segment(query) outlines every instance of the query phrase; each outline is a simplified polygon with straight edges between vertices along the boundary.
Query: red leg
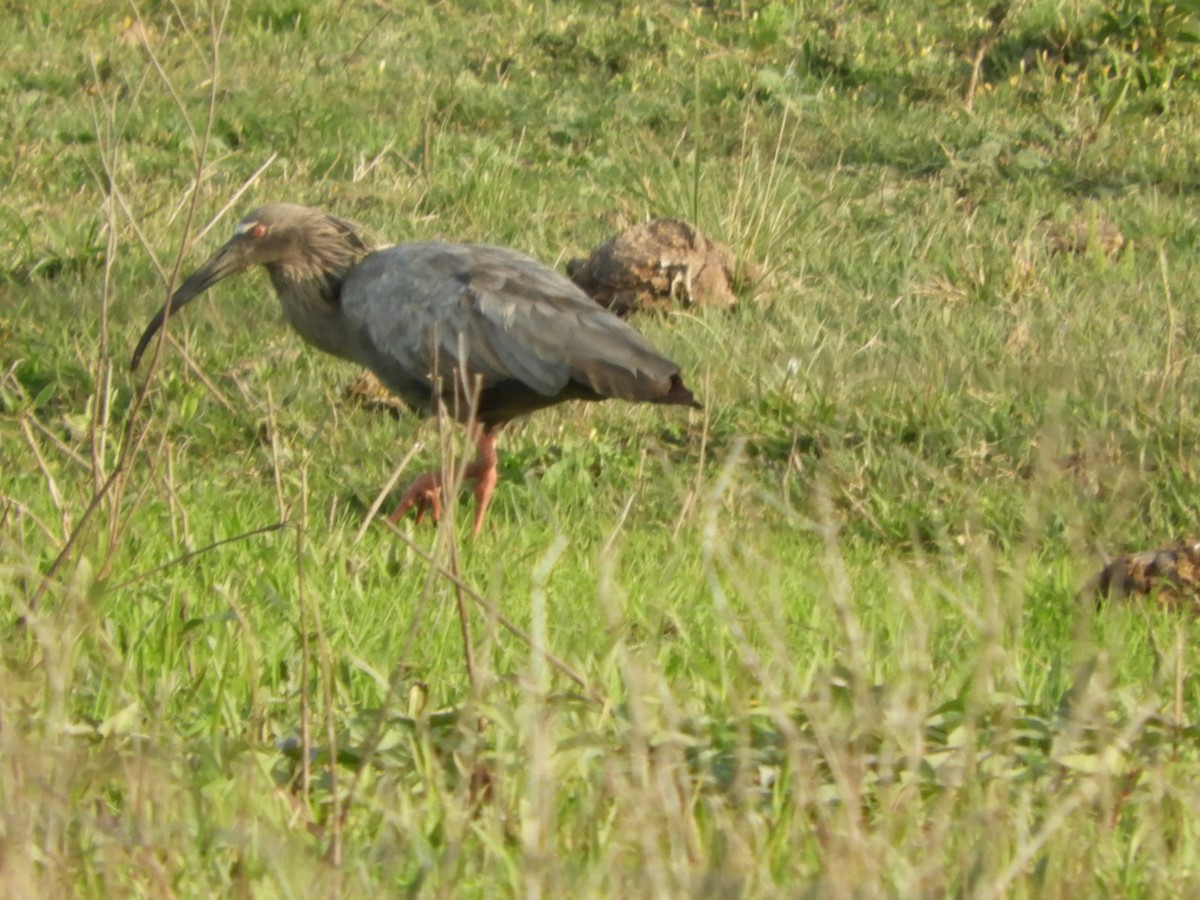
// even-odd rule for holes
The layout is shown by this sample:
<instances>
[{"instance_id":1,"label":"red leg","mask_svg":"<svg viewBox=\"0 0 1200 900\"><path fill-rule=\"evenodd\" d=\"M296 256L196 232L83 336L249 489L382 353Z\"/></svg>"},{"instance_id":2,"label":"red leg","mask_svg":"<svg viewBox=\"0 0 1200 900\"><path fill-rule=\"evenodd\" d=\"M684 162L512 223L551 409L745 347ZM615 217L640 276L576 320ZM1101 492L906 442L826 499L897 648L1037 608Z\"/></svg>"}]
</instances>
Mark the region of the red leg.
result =
<instances>
[{"instance_id":1,"label":"red leg","mask_svg":"<svg viewBox=\"0 0 1200 900\"><path fill-rule=\"evenodd\" d=\"M484 517L498 479L497 467L496 432L483 426L476 426L477 457L464 469L464 479L473 480L476 504L473 534L477 537L481 531ZM389 516L389 520L394 524L412 508L417 509L416 522L420 523L426 511L431 512L433 521L438 521L441 514L441 493L443 479L440 473L428 472L415 479L405 491L395 511Z\"/></svg>"},{"instance_id":2,"label":"red leg","mask_svg":"<svg viewBox=\"0 0 1200 900\"><path fill-rule=\"evenodd\" d=\"M464 477L473 480L475 484L474 492L476 503L473 534L477 537L481 532L483 520L498 479L497 464L496 433L486 428L479 428L477 438L477 457L465 470Z\"/></svg>"}]
</instances>

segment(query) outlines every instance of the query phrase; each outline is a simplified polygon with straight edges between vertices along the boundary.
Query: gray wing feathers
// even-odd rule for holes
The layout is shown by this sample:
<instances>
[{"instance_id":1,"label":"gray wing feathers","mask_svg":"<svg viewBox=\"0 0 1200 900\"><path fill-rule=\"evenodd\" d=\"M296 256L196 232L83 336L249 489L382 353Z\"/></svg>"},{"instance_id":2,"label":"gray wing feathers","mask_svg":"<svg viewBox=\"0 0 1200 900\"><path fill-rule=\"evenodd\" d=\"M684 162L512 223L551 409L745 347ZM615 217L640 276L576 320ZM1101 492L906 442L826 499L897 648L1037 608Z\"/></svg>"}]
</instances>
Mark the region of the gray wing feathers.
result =
<instances>
[{"instance_id":1,"label":"gray wing feathers","mask_svg":"<svg viewBox=\"0 0 1200 900\"><path fill-rule=\"evenodd\" d=\"M602 396L652 400L679 370L654 350L634 329L603 309L556 272L520 254L502 248L443 244L410 244L376 252L350 271L342 288L343 313L363 337L364 358L356 360L397 381L402 376L428 385L435 370L444 378L461 366L465 352L467 371L488 386L515 379L547 397L560 393L570 381L578 381Z\"/></svg>"}]
</instances>

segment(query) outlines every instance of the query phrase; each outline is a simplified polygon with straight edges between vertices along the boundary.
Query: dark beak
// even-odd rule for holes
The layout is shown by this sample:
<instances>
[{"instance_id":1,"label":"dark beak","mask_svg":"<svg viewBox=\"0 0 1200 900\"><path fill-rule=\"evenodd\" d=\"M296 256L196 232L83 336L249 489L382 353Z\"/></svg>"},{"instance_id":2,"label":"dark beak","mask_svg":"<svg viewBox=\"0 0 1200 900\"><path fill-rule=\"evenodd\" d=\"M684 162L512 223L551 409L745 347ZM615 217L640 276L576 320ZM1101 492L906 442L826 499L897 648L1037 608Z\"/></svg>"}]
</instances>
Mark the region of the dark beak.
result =
<instances>
[{"instance_id":1,"label":"dark beak","mask_svg":"<svg viewBox=\"0 0 1200 900\"><path fill-rule=\"evenodd\" d=\"M153 338L163 325L165 321L214 284L229 275L247 267L239 238L235 238L222 247L197 270L183 282L164 307L150 321L137 344L131 360L131 369L137 368L144 353Z\"/></svg>"}]
</instances>

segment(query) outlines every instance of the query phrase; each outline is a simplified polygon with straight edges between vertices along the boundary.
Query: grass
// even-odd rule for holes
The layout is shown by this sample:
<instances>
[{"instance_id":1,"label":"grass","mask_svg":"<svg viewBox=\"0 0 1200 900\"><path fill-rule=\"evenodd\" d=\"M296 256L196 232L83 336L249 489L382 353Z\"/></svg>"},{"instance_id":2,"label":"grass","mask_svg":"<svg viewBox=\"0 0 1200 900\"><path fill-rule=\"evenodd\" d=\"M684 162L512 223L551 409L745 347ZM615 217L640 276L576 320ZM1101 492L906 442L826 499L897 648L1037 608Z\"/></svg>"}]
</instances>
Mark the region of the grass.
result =
<instances>
[{"instance_id":1,"label":"grass","mask_svg":"<svg viewBox=\"0 0 1200 900\"><path fill-rule=\"evenodd\" d=\"M1128 5L1030 0L996 24L985 5L760 3L548 4L304 4L259 0L224 8L159 2L57 11L18 1L3 11L0 274L0 885L12 896L210 895L1189 896L1197 892L1200 712L1191 611L1076 596L1107 557L1195 534L1196 376L1193 350L1199 95L1180 6L1139 20ZM615 404L550 409L504 434L500 485L484 535L471 542L466 499L439 529L364 521L383 483L417 441L406 474L463 450L454 430L349 408L340 395L353 370L306 348L282 324L261 274L228 282L170 324L173 340L147 375L126 371L132 344L169 289L257 203L283 198L330 207L390 241L436 237L510 244L562 268L630 220L683 215L753 266L738 309L637 321L705 400L701 414ZM1122 255L1051 253L1044 223L1113 220L1132 242ZM477 683L466 678L456 603L472 608ZM1140 28L1154 28L1154 56L1139 55Z\"/></svg>"}]
</instances>

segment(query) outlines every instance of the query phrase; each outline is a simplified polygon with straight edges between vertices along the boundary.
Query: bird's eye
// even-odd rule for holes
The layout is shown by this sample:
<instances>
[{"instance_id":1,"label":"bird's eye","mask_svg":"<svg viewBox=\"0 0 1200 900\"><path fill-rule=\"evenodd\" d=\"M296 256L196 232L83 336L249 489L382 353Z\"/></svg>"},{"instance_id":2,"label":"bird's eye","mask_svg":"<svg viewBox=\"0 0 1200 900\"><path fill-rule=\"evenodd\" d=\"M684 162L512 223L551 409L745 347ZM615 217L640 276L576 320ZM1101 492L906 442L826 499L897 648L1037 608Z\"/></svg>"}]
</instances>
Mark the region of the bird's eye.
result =
<instances>
[{"instance_id":1,"label":"bird's eye","mask_svg":"<svg viewBox=\"0 0 1200 900\"><path fill-rule=\"evenodd\" d=\"M251 238L256 239L260 239L266 236L269 231L269 227L262 223L257 223L252 227L248 233Z\"/></svg>"}]
</instances>

